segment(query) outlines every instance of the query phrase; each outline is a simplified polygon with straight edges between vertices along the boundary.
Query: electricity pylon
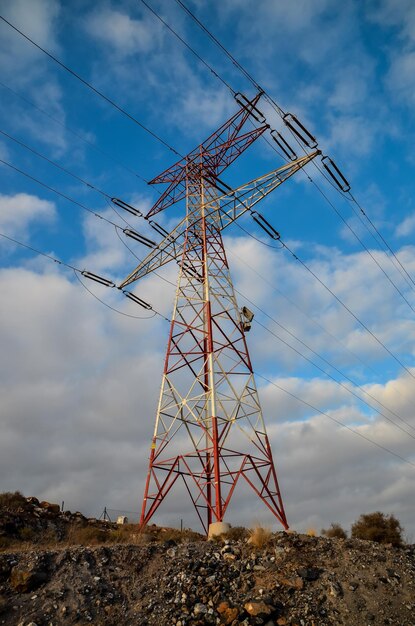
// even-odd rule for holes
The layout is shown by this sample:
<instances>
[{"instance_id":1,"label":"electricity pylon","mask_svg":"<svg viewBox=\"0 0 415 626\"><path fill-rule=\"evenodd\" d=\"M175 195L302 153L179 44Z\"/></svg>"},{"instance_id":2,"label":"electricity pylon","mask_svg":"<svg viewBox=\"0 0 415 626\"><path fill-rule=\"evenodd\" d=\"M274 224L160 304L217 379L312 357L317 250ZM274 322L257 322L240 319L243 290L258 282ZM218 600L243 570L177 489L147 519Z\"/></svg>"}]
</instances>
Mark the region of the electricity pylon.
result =
<instances>
[{"instance_id":1,"label":"electricity pylon","mask_svg":"<svg viewBox=\"0 0 415 626\"><path fill-rule=\"evenodd\" d=\"M241 132L249 117L259 120L258 95L252 100L242 101L240 110L203 143L181 160L150 182L169 184L146 217L162 233L162 228L152 220L154 215L183 198L186 202L186 216L136 268L119 287L124 288L172 260L179 264L179 274L150 456L141 514L141 525L147 524L180 477L183 481L205 531L211 523L223 520L238 482L245 481L286 529L288 526L269 441L266 431L245 336L252 316L246 308L240 310L236 299L222 237L222 230L248 211L276 239L279 235L253 207L319 153L315 151L236 189L231 189L218 178L221 172L270 127L264 121L247 132Z\"/></svg>"}]
</instances>

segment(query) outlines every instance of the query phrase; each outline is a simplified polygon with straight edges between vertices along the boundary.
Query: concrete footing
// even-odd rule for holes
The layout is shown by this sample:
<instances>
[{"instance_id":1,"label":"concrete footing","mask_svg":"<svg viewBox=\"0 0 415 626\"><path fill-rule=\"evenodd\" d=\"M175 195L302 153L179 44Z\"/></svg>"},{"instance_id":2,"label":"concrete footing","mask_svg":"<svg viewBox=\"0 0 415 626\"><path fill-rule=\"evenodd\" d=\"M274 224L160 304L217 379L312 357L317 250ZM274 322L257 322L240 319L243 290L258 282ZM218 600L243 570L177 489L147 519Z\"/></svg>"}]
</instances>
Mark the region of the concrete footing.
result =
<instances>
[{"instance_id":1,"label":"concrete footing","mask_svg":"<svg viewBox=\"0 0 415 626\"><path fill-rule=\"evenodd\" d=\"M214 522L209 525L208 534L208 539L210 539L216 536L228 533L231 527L229 523L223 522Z\"/></svg>"}]
</instances>

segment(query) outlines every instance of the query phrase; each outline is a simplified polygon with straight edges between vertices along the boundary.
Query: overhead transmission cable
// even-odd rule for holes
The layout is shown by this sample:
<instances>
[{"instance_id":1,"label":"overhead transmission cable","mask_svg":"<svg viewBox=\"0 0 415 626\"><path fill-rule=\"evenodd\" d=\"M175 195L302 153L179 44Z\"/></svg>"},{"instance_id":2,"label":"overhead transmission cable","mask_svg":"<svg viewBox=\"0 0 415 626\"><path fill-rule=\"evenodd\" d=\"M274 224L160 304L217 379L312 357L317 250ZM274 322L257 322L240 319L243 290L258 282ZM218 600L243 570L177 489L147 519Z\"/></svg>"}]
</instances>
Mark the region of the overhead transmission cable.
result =
<instances>
[{"instance_id":1,"label":"overhead transmission cable","mask_svg":"<svg viewBox=\"0 0 415 626\"><path fill-rule=\"evenodd\" d=\"M4 136L9 140L15 143L29 151L65 173L80 182L84 185L108 199L111 200L111 196L96 186L80 177L64 167L60 165L55 161L49 158L44 155L20 140L0 129L0 134Z\"/></svg>"},{"instance_id":2,"label":"overhead transmission cable","mask_svg":"<svg viewBox=\"0 0 415 626\"><path fill-rule=\"evenodd\" d=\"M39 179L34 177L28 173L5 160L0 158L0 162L15 171L36 183L61 197L75 205L79 207L83 210L108 223L124 231L123 227L109 219L97 212L87 207L83 204L67 195L50 186Z\"/></svg>"},{"instance_id":3,"label":"overhead transmission cable","mask_svg":"<svg viewBox=\"0 0 415 626\"><path fill-rule=\"evenodd\" d=\"M21 31L6 20L1 15L0 18L25 38L43 52L49 57L56 62L67 71L77 78L89 88L113 106L136 123L142 128L162 143L171 150L180 156L182 156L179 153L156 134L130 115L130 114L120 107L113 101L106 96L101 92L95 88L92 84L85 80L83 78L60 61L53 55L44 49L27 36ZM187 47L191 49L193 53L197 55L200 60L223 82L227 87L231 89L229 85L218 76L217 74L199 55L186 44L183 39L179 36L162 20L168 28L174 32ZM395 356L386 348L383 343L378 340L374 334L364 325L363 325L374 338L388 351L391 356ZM69 199L68 197L53 189L44 185L51 190L61 195L67 199ZM398 361L406 371L412 375L410 371L398 360ZM101 219L106 219L99 215L93 212L88 209L85 210L88 210ZM142 0L145 5L151 10L153 10L147 4L144 0ZM348 309L351 314L360 322L356 316ZM231 57L236 65L241 68L240 64L235 63L235 60ZM81 205L75 201L74 202L83 208L87 208ZM180 5L184 7L183 3L178 0ZM13 168L22 173L28 175L16 168ZM256 82L255 86L260 89L259 85ZM36 182L40 182L35 179L29 176L32 180L36 180ZM3 161L2 162L12 167L11 165ZM218 41L214 38L215 41L220 45ZM224 47L222 45L221 48L225 51ZM280 112L283 110L278 107ZM295 254L294 257L299 260ZM282 244L287 248L286 244ZM203 27L204 30L209 31ZM114 226L119 227L118 224ZM107 220L114 225L111 221ZM70 201L74 201L71 198ZM291 250L289 251L293 254ZM339 299L336 297L335 295L336 299ZM151 12L155 13L154 11ZM245 75L249 76L248 74ZM42 184L44 183L39 183Z\"/></svg>"},{"instance_id":4,"label":"overhead transmission cable","mask_svg":"<svg viewBox=\"0 0 415 626\"><path fill-rule=\"evenodd\" d=\"M227 81L221 77L205 59L193 48L166 22L145 0L141 0L142 4L144 4L147 8L158 20L162 22L165 27L176 37L180 40L183 45L217 78L234 94L236 93Z\"/></svg>"},{"instance_id":5,"label":"overhead transmission cable","mask_svg":"<svg viewBox=\"0 0 415 626\"><path fill-rule=\"evenodd\" d=\"M115 288L115 282L88 271L78 268L38 249L28 244L22 242L10 236L0 232L0 237L29 250L40 256L42 256L57 264L72 270L80 283L91 295L108 308L117 313L126 317L137 319L150 319L156 315L158 315L168 322L172 321L154 309L150 304L137 297L134 293L126 290L121 290L124 296L138 304L147 310L152 311L152 315L144 317L129 314L114 308L94 294L83 282L80 278L81 275L106 287Z\"/></svg>"},{"instance_id":6,"label":"overhead transmission cable","mask_svg":"<svg viewBox=\"0 0 415 626\"><path fill-rule=\"evenodd\" d=\"M267 284L273 291L281 296L286 300L304 316L319 328L333 340L341 346L341 348L357 360L363 366L371 371L376 376L380 375L370 365L362 360L361 357L351 350L337 337L331 333L321 324L307 313L292 299L275 286L275 285L253 267L247 261L232 250L230 250L230 254L237 258L241 262L245 264L253 272ZM264 245L267 245L261 239L254 238ZM251 235L248 230L243 229L250 237ZM277 249L281 250L282 246ZM235 222L237 226L239 222ZM270 246L274 248L276 246Z\"/></svg>"},{"instance_id":7,"label":"overhead transmission cable","mask_svg":"<svg viewBox=\"0 0 415 626\"><path fill-rule=\"evenodd\" d=\"M103 150L95 143L79 133L60 120L53 116L30 100L7 85L0 81L0 86L14 94L14 95L34 108L70 133L79 140L87 144L90 148L104 156L130 174L147 184L149 184L148 180L138 173L117 159L111 154Z\"/></svg>"},{"instance_id":8,"label":"overhead transmission cable","mask_svg":"<svg viewBox=\"0 0 415 626\"><path fill-rule=\"evenodd\" d=\"M282 245L291 255L298 262L318 281L320 285L324 287L339 304L354 318L365 331L369 333L372 337L411 377L415 379L415 376L405 364L396 356L392 352L376 335L373 331L371 331L367 325L359 319L357 315L342 301L340 297L331 290L329 286L325 284L323 280L319 278L317 274L303 261L295 253L285 242L280 239Z\"/></svg>"},{"instance_id":9,"label":"overhead transmission cable","mask_svg":"<svg viewBox=\"0 0 415 626\"><path fill-rule=\"evenodd\" d=\"M356 435L384 451L385 451L409 465L415 468L415 463L393 451L353 428L326 412L319 409L307 401L301 398L265 376L256 371L255 370L255 375L278 389L289 396L321 415L326 417Z\"/></svg>"},{"instance_id":10,"label":"overhead transmission cable","mask_svg":"<svg viewBox=\"0 0 415 626\"><path fill-rule=\"evenodd\" d=\"M107 96L90 82L83 78L83 77L61 61L55 56L37 43L22 31L1 15L0 14L0 19L4 22L20 35L62 68L83 84L89 89L105 101L131 121L137 125L143 130L179 157L184 157L178 151L156 133L137 119L124 108L119 105L113 100Z\"/></svg>"},{"instance_id":11,"label":"overhead transmission cable","mask_svg":"<svg viewBox=\"0 0 415 626\"><path fill-rule=\"evenodd\" d=\"M231 61L234 66L238 68L245 77L257 90L262 92L264 97L283 119L286 114L274 99L254 78L246 69L227 49L184 3L182 0L175 0L176 2L198 26L221 50ZM399 265L406 276L415 287L415 281L410 275L386 240L369 217L360 204L349 190L344 197L347 197L355 204L381 239L386 247ZM398 287L385 271L363 243L354 230L343 217L341 214L323 193L319 186L308 176L309 180L314 184L317 189L331 205L338 215L364 248L385 275L389 281L400 294L411 309L415 312L415 310ZM318 164L313 161L313 165L333 187L335 186ZM301 148L304 148L298 138L288 126L288 130ZM272 144L268 144L276 151L281 155Z\"/></svg>"},{"instance_id":12,"label":"overhead transmission cable","mask_svg":"<svg viewBox=\"0 0 415 626\"><path fill-rule=\"evenodd\" d=\"M398 424L375 406L372 405L352 389L342 382L338 380L314 361L305 355L291 344L269 328L256 319L257 324L306 361L330 379L341 388L367 406L381 415L394 426L415 440L415 436ZM314 354L321 359L350 382L363 394L392 414L413 430L415 429L412 425L382 403L374 396L355 383L351 378L343 374L338 368L333 366L330 362L316 352L304 342L297 337L245 296L241 292L237 292L242 296L256 308L298 341Z\"/></svg>"},{"instance_id":13,"label":"overhead transmission cable","mask_svg":"<svg viewBox=\"0 0 415 626\"><path fill-rule=\"evenodd\" d=\"M410 465L415 467L415 463L377 442L366 435L364 435L328 413L319 409L312 404L271 380L266 376L256 370L252 372L256 378L260 378L294 399L321 415L329 419L345 429L377 447ZM237 363L236 359L229 356L230 360Z\"/></svg>"}]
</instances>

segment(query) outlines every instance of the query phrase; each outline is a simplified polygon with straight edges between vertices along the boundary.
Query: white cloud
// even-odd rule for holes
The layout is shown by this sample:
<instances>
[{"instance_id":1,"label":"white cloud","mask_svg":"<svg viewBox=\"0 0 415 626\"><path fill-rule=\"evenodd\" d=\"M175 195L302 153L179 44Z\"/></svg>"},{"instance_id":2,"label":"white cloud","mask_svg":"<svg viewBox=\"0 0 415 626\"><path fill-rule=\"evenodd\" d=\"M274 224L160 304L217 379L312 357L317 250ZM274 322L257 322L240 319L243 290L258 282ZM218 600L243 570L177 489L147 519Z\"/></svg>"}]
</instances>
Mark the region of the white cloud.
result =
<instances>
[{"instance_id":1,"label":"white cloud","mask_svg":"<svg viewBox=\"0 0 415 626\"><path fill-rule=\"evenodd\" d=\"M399 56L394 57L391 62L391 66L387 78L387 84L391 91L409 105L412 105L415 101L415 51L410 51L408 52L404 52Z\"/></svg>"},{"instance_id":2,"label":"white cloud","mask_svg":"<svg viewBox=\"0 0 415 626\"><path fill-rule=\"evenodd\" d=\"M149 16L145 15L142 19L133 19L126 13L106 7L94 10L85 20L85 27L88 33L107 45L109 44L114 51L121 56L127 56L147 52L158 46L162 32L160 27L156 21Z\"/></svg>"},{"instance_id":3,"label":"white cloud","mask_svg":"<svg viewBox=\"0 0 415 626\"><path fill-rule=\"evenodd\" d=\"M56 215L56 209L54 203L26 193L19 193L14 195L0 195L0 230L10 236L27 237L29 227L38 222L49 223L55 219Z\"/></svg>"},{"instance_id":4,"label":"white cloud","mask_svg":"<svg viewBox=\"0 0 415 626\"><path fill-rule=\"evenodd\" d=\"M405 237L410 235L414 233L415 227L415 213L406 217L396 228L396 235L400 237Z\"/></svg>"}]
</instances>

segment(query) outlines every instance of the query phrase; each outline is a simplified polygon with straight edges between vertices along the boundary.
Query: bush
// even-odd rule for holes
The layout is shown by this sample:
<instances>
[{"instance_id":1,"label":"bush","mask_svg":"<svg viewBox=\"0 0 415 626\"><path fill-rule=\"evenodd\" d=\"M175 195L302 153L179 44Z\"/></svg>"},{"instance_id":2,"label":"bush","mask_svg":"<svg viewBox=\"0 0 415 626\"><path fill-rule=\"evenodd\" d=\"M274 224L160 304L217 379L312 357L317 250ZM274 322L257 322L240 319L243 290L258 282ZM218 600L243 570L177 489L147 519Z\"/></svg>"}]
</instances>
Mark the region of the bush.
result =
<instances>
[{"instance_id":1,"label":"bush","mask_svg":"<svg viewBox=\"0 0 415 626\"><path fill-rule=\"evenodd\" d=\"M27 505L26 498L18 491L13 492L6 492L0 493L0 508L10 509L15 510L23 507Z\"/></svg>"},{"instance_id":2,"label":"bush","mask_svg":"<svg viewBox=\"0 0 415 626\"><path fill-rule=\"evenodd\" d=\"M225 539L228 539L234 541L246 540L248 538L249 534L248 530L246 528L239 526L234 526L236 527L231 527L228 532L224 535Z\"/></svg>"},{"instance_id":3,"label":"bush","mask_svg":"<svg viewBox=\"0 0 415 626\"><path fill-rule=\"evenodd\" d=\"M347 534L345 530L343 529L339 523L331 523L331 525L329 529L323 529L321 530L321 534L329 538L338 538L345 539L347 538Z\"/></svg>"},{"instance_id":4,"label":"bush","mask_svg":"<svg viewBox=\"0 0 415 626\"><path fill-rule=\"evenodd\" d=\"M260 526L257 526L249 531L249 538L248 542L255 547L259 549L265 548L265 547L269 546L272 540L272 532L268 529L264 528Z\"/></svg>"},{"instance_id":5,"label":"bush","mask_svg":"<svg viewBox=\"0 0 415 626\"><path fill-rule=\"evenodd\" d=\"M392 514L388 516L383 513L378 511L370 514L362 514L358 520L352 525L351 532L352 538L368 540L384 544L391 544L397 547L401 546L403 542L402 534L403 530L398 519Z\"/></svg>"}]
</instances>

